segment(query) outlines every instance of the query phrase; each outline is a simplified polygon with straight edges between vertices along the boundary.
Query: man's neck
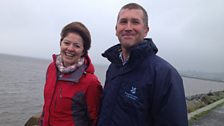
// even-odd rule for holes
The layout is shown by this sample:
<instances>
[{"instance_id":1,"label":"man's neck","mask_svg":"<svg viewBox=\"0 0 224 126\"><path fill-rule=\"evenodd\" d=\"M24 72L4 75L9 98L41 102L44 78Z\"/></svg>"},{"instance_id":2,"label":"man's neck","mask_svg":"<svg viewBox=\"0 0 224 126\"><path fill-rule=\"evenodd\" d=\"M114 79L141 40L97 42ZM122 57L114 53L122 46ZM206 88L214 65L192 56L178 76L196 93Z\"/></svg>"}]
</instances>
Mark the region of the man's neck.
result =
<instances>
[{"instance_id":1,"label":"man's neck","mask_svg":"<svg viewBox=\"0 0 224 126\"><path fill-rule=\"evenodd\" d=\"M130 55L130 51L126 50L127 49L122 49L122 58L124 61L128 60L128 59Z\"/></svg>"}]
</instances>

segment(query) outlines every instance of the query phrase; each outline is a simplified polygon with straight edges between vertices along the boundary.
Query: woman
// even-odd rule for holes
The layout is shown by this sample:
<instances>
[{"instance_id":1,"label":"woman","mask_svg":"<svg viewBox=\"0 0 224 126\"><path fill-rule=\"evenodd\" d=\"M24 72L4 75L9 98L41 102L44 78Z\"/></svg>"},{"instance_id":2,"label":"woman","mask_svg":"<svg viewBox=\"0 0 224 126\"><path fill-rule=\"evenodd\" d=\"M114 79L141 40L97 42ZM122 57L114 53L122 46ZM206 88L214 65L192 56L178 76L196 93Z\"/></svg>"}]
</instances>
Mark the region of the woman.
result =
<instances>
[{"instance_id":1,"label":"woman","mask_svg":"<svg viewBox=\"0 0 224 126\"><path fill-rule=\"evenodd\" d=\"M88 51L90 47L91 42L91 38L90 33L86 27L82 23L78 22L72 22L64 27L61 32L60 49L60 55L53 55L53 62L48 66L44 91L44 103L42 116L40 122L40 126L93 126L96 124L96 120L98 116L98 113L102 88L98 79L94 74L94 67L88 55Z\"/></svg>"}]
</instances>

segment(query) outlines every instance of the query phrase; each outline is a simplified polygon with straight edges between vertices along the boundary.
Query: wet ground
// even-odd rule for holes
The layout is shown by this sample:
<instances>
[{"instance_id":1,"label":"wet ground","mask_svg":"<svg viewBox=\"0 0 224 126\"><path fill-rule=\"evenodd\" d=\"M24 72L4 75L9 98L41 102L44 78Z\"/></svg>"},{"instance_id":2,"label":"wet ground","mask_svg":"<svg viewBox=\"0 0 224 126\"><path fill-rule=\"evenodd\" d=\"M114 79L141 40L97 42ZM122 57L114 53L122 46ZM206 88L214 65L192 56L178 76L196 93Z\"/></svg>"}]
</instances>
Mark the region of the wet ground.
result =
<instances>
[{"instance_id":1,"label":"wet ground","mask_svg":"<svg viewBox=\"0 0 224 126\"><path fill-rule=\"evenodd\" d=\"M189 126L224 126L224 104L223 104L219 106L200 117L198 119L191 122L190 122Z\"/></svg>"}]
</instances>

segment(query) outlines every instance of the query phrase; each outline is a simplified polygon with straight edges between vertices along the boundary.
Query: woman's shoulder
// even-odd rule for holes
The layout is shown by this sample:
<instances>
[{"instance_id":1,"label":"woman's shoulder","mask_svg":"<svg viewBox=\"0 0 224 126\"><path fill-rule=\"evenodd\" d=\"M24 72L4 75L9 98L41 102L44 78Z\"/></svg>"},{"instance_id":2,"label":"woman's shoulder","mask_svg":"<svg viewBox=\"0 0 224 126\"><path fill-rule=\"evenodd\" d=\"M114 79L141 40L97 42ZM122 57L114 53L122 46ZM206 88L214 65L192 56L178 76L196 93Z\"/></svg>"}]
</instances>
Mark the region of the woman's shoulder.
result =
<instances>
[{"instance_id":1,"label":"woman's shoulder","mask_svg":"<svg viewBox=\"0 0 224 126\"><path fill-rule=\"evenodd\" d=\"M47 71L54 69L56 68L54 67L56 67L54 62L53 62L49 63L49 64L47 68Z\"/></svg>"},{"instance_id":2,"label":"woman's shoulder","mask_svg":"<svg viewBox=\"0 0 224 126\"><path fill-rule=\"evenodd\" d=\"M87 82L88 80L88 83L97 85L97 84L101 83L100 82L98 78L95 74L91 73L86 73L85 78Z\"/></svg>"},{"instance_id":3,"label":"woman's shoulder","mask_svg":"<svg viewBox=\"0 0 224 126\"><path fill-rule=\"evenodd\" d=\"M84 84L86 89L89 90L101 90L102 88L102 86L99 80L96 75L88 73L85 75L85 79L83 81Z\"/></svg>"}]
</instances>

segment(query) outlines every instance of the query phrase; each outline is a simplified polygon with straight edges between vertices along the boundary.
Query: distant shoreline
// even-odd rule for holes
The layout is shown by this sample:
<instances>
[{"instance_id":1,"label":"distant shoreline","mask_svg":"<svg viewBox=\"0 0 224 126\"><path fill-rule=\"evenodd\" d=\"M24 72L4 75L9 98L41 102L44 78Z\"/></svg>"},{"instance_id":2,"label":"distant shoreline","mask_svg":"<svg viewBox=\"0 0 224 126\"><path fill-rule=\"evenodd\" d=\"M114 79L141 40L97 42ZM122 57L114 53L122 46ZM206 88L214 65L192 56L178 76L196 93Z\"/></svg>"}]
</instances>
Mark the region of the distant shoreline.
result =
<instances>
[{"instance_id":1,"label":"distant shoreline","mask_svg":"<svg viewBox=\"0 0 224 126\"><path fill-rule=\"evenodd\" d=\"M210 81L220 82L224 83L224 81L222 80L209 79L209 78L198 77L186 75L180 75L183 77L190 78L203 80Z\"/></svg>"},{"instance_id":2,"label":"distant shoreline","mask_svg":"<svg viewBox=\"0 0 224 126\"><path fill-rule=\"evenodd\" d=\"M49 59L47 58L36 57L28 56L20 55L12 54L0 53L0 55L4 56L17 57L23 58L34 59L38 60L51 61L50 57Z\"/></svg>"}]
</instances>

